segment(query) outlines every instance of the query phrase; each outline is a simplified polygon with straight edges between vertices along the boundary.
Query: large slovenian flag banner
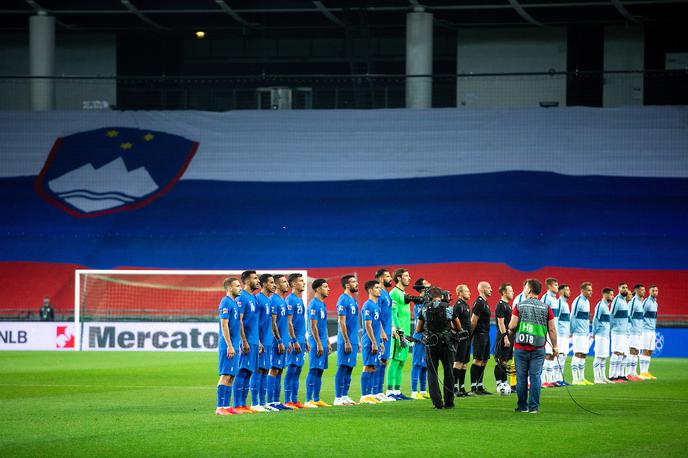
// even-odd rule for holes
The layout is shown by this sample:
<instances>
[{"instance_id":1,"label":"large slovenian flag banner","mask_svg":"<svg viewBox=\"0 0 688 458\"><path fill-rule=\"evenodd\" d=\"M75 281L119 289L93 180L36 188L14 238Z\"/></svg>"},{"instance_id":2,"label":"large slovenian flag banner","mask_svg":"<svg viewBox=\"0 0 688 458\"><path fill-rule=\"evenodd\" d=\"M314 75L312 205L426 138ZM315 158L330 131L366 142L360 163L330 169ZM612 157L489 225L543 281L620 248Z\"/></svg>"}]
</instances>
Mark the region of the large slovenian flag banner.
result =
<instances>
[{"instance_id":1,"label":"large slovenian flag banner","mask_svg":"<svg viewBox=\"0 0 688 458\"><path fill-rule=\"evenodd\" d=\"M72 310L74 267L101 268L133 267L191 269L308 268L311 275L329 277L356 271L362 281L370 278L377 267L407 267L414 278L422 276L449 290L464 282L474 289L479 280L519 285L524 278L554 276L571 285L574 298L580 281L592 280L597 301L603 286L615 287L619 281L660 285L660 318L688 314L684 301L688 277L688 110L684 107L641 107L616 109L574 108L505 110L437 109L433 110L181 112L0 113L0 208L3 220L0 255L1 307L37 306L44 294L51 295L58 311Z\"/></svg>"}]
</instances>

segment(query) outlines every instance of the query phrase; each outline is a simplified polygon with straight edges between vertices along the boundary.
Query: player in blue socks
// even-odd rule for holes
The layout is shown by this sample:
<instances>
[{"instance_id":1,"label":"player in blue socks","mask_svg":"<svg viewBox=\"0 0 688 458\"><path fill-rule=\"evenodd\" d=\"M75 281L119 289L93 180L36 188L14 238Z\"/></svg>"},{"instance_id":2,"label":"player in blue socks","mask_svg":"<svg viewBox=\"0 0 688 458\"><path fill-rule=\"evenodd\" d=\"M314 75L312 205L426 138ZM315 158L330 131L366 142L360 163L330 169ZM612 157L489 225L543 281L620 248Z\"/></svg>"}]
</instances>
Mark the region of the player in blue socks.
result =
<instances>
[{"instance_id":1,"label":"player in blue socks","mask_svg":"<svg viewBox=\"0 0 688 458\"><path fill-rule=\"evenodd\" d=\"M351 374L357 362L358 346L358 305L354 297L358 290L358 281L354 275L347 275L341 278L341 282L344 292L339 298L337 304L338 325L337 348L337 363L338 367L335 377L335 399L333 405L340 406L358 404L348 396L351 379Z\"/></svg>"},{"instance_id":2,"label":"player in blue socks","mask_svg":"<svg viewBox=\"0 0 688 458\"><path fill-rule=\"evenodd\" d=\"M365 288L368 294L368 299L364 304L361 310L362 320L364 327L364 333L361 340L362 352L362 359L364 367L361 376L361 397L360 402L363 404L377 404L381 402L374 394L375 386L375 376L376 372L382 370L379 366L379 360L380 354L384 352L384 342L380 342L381 329L380 316L381 318L380 309L378 305L381 289L379 282L376 280L366 281Z\"/></svg>"},{"instance_id":3,"label":"player in blue socks","mask_svg":"<svg viewBox=\"0 0 688 458\"><path fill-rule=\"evenodd\" d=\"M235 381L239 357L238 352L240 345L240 323L238 307L236 301L241 292L241 284L237 278L227 278L223 284L226 293L219 305L220 335L218 346L218 370L220 377L217 387L217 400L216 415L228 415L240 413L231 407L232 386Z\"/></svg>"},{"instance_id":4,"label":"player in blue socks","mask_svg":"<svg viewBox=\"0 0 688 458\"><path fill-rule=\"evenodd\" d=\"M285 398L285 405L289 407L300 408L308 407L298 401L299 381L304 362L304 351L308 352L310 348L306 339L306 334L305 307L301 296L305 289L305 282L303 276L297 272L289 275L288 282L293 292L286 297L290 344L287 353L287 362L288 366L286 371L284 384Z\"/></svg>"},{"instance_id":5,"label":"player in blue socks","mask_svg":"<svg viewBox=\"0 0 688 458\"><path fill-rule=\"evenodd\" d=\"M279 410L291 410L293 409L280 402L281 382L282 374L286 361L286 350L289 339L288 334L287 304L283 297L289 290L289 285L286 277L282 274L278 274L273 277L275 284L275 292L270 298L270 305L272 321L273 344L269 351L271 355L270 359L271 367L270 371L267 377L267 402L270 407Z\"/></svg>"},{"instance_id":6,"label":"player in blue socks","mask_svg":"<svg viewBox=\"0 0 688 458\"><path fill-rule=\"evenodd\" d=\"M327 314L324 300L329 294L329 285L325 279L316 279L312 285L315 295L308 307L308 313L310 328L310 333L308 339L310 348L309 357L309 373L306 381L307 385L307 406L316 407L332 407L320 399L320 395L322 383L322 375L324 370L328 368L328 359L332 349L328 339L327 320Z\"/></svg>"},{"instance_id":7,"label":"player in blue socks","mask_svg":"<svg viewBox=\"0 0 688 458\"><path fill-rule=\"evenodd\" d=\"M237 300L241 324L240 329L242 341L241 346L241 353L239 361L239 370L234 385L234 405L235 409L245 413L256 412L264 412L266 409L254 408L249 408L247 404L250 382L253 373L258 367L258 356L264 350L259 338L259 310L252 292L258 289L259 281L256 271L244 271L241 276L243 288Z\"/></svg>"},{"instance_id":8,"label":"player in blue socks","mask_svg":"<svg viewBox=\"0 0 688 458\"><path fill-rule=\"evenodd\" d=\"M266 411L278 411L271 406L267 405L267 383L268 373L271 367L271 350L274 340L272 327L271 298L275 291L275 286L274 277L270 274L266 273L259 276L259 282L262 290L256 294L256 300L259 311L259 338L265 350L259 354L258 361L258 368L251 378L250 388L252 403L252 408L260 407Z\"/></svg>"}]
</instances>

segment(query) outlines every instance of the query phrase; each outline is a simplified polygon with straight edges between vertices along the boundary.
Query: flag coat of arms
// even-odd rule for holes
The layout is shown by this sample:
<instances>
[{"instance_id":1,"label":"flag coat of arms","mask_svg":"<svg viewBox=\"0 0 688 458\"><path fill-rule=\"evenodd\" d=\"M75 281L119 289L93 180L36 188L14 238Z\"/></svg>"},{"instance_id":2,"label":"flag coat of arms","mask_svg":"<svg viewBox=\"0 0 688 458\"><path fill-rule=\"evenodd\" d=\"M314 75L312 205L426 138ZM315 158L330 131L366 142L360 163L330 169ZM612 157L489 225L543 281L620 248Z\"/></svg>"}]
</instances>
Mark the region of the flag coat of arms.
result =
<instances>
[{"instance_id":1,"label":"flag coat of arms","mask_svg":"<svg viewBox=\"0 0 688 458\"><path fill-rule=\"evenodd\" d=\"M198 147L198 143L177 135L156 131L135 128L106 127L57 138L42 170L36 179L35 185L37 193L51 204L76 217L92 217L141 207L147 205L163 195L174 186L186 170Z\"/></svg>"}]
</instances>

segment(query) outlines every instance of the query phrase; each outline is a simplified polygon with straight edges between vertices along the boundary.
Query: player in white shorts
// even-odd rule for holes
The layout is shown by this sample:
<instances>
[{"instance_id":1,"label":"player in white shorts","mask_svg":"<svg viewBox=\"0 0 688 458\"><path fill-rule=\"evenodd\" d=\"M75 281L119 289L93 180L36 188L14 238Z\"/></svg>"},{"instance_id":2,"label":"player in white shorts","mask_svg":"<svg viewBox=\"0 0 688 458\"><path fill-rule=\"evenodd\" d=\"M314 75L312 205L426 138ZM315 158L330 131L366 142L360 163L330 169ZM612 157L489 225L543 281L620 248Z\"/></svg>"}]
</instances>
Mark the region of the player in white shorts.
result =
<instances>
[{"instance_id":1,"label":"player in white shorts","mask_svg":"<svg viewBox=\"0 0 688 458\"><path fill-rule=\"evenodd\" d=\"M571 338L570 319L570 311L568 303L571 294L569 285L565 284L560 284L558 290L559 295L558 304L558 325L557 330L558 352L557 371L556 369L557 384L563 386L570 385L564 379L563 375L566 365L566 361L569 350L569 346Z\"/></svg>"},{"instance_id":2,"label":"player in white shorts","mask_svg":"<svg viewBox=\"0 0 688 458\"><path fill-rule=\"evenodd\" d=\"M541 387L545 388L558 386L556 374L558 370L556 367L555 357L551 343L547 339L545 347L546 354L541 377ZM556 330L558 325L559 303L556 295L558 290L558 279L550 277L545 280L547 290L540 300L551 308L554 316L554 325Z\"/></svg>"},{"instance_id":3,"label":"player in white shorts","mask_svg":"<svg viewBox=\"0 0 688 458\"><path fill-rule=\"evenodd\" d=\"M590 308L589 298L592 296L592 284L589 282L583 282L580 286L581 293L574 301L571 308L571 333L573 336L573 348L574 356L572 360L573 385L592 385L593 383L585 379L585 370L586 358L590 347L589 336L590 320L589 322Z\"/></svg>"},{"instance_id":4,"label":"player in white shorts","mask_svg":"<svg viewBox=\"0 0 688 458\"><path fill-rule=\"evenodd\" d=\"M639 354L642 347L642 337L644 322L644 314L643 303L646 291L645 286L637 283L634 287L634 295L629 304L630 329L629 350L629 354L630 364L628 365L626 375L629 380L644 380L638 376L637 369Z\"/></svg>"},{"instance_id":5,"label":"player in white shorts","mask_svg":"<svg viewBox=\"0 0 688 458\"><path fill-rule=\"evenodd\" d=\"M644 314L643 323L643 332L642 353L640 357L640 376L647 379L656 379L656 377L649 372L649 368L651 360L651 355L655 348L656 324L658 304L656 299L658 295L658 289L656 285L650 285L648 289L649 297L643 303Z\"/></svg>"},{"instance_id":6,"label":"player in white shorts","mask_svg":"<svg viewBox=\"0 0 688 458\"><path fill-rule=\"evenodd\" d=\"M613 353L610 360L609 375L609 380L616 381L625 382L629 380L625 377L625 370L629 348L629 329L630 323L627 302L625 298L628 290L628 286L625 282L621 282L618 286L618 290L619 294L614 298L610 312L611 344L611 349Z\"/></svg>"},{"instance_id":7,"label":"player in white shorts","mask_svg":"<svg viewBox=\"0 0 688 458\"><path fill-rule=\"evenodd\" d=\"M594 370L594 383L599 384L614 383L605 376L606 361L610 354L610 313L609 311L610 303L613 297L614 290L611 288L603 288L602 293L603 298L596 306L593 321L594 353L595 351Z\"/></svg>"}]
</instances>

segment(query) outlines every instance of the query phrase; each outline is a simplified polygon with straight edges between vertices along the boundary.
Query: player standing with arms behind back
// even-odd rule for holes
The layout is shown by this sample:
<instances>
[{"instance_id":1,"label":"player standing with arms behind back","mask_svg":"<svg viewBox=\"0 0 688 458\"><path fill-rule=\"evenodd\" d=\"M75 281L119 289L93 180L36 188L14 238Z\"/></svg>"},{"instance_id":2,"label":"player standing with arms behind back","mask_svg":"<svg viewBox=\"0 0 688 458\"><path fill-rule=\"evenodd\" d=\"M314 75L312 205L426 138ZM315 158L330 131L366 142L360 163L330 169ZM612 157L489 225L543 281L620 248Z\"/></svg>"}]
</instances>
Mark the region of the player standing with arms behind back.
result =
<instances>
[{"instance_id":1,"label":"player standing with arms behind back","mask_svg":"<svg viewBox=\"0 0 688 458\"><path fill-rule=\"evenodd\" d=\"M557 374L557 383L562 386L567 386L570 384L564 380L564 372L566 365L566 361L569 350L569 346L571 338L570 311L568 300L571 294L569 285L565 284L561 284L558 289L559 295L558 303L559 309L558 325L557 329L559 349L556 376Z\"/></svg>"},{"instance_id":2,"label":"player standing with arms behind back","mask_svg":"<svg viewBox=\"0 0 688 458\"><path fill-rule=\"evenodd\" d=\"M361 310L362 320L364 331L361 341L362 351L362 360L364 367L361 376L361 397L360 402L363 404L377 404L381 402L373 395L375 376L376 371L383 370L378 366L379 354L384 352L384 342L380 341L381 327L380 319L381 315L378 305L381 289L379 282L374 279L365 283L365 288L368 294L368 299L364 304Z\"/></svg>"},{"instance_id":3,"label":"player standing with arms behind back","mask_svg":"<svg viewBox=\"0 0 688 458\"><path fill-rule=\"evenodd\" d=\"M310 350L309 355L309 372L306 380L307 386L307 405L314 407L332 407L320 399L320 395L322 383L322 375L324 370L328 368L328 358L332 351L328 336L326 307L323 301L329 294L329 286L326 280L321 278L315 280L312 284L312 288L315 292L315 296L309 304L308 311L309 322L310 326L309 341Z\"/></svg>"},{"instance_id":4,"label":"player standing with arms behind back","mask_svg":"<svg viewBox=\"0 0 688 458\"><path fill-rule=\"evenodd\" d=\"M337 303L338 326L337 347L337 363L338 367L335 377L335 399L333 405L340 406L357 404L348 395L351 382L351 374L357 362L358 348L358 338L359 322L358 305L354 296L358 291L358 281L354 275L347 275L341 278L341 283L344 290Z\"/></svg>"},{"instance_id":5,"label":"player standing with arms behind back","mask_svg":"<svg viewBox=\"0 0 688 458\"><path fill-rule=\"evenodd\" d=\"M281 377L286 361L287 348L289 344L289 336L287 310L287 304L283 297L289 290L289 285L286 277L281 274L276 274L274 280L276 289L275 293L271 297L272 330L274 339L271 351L271 368L267 380L268 398L268 402L270 406L279 410L290 410L293 409L280 402Z\"/></svg>"},{"instance_id":6,"label":"player standing with arms behind back","mask_svg":"<svg viewBox=\"0 0 688 458\"><path fill-rule=\"evenodd\" d=\"M642 345L642 336L644 321L644 313L643 304L646 291L645 286L637 283L634 287L634 295L629 304L630 329L629 346L629 362L626 373L627 378L632 381L640 381L645 379L641 377L638 377L637 370L639 355Z\"/></svg>"},{"instance_id":7,"label":"player standing with arms behind back","mask_svg":"<svg viewBox=\"0 0 688 458\"><path fill-rule=\"evenodd\" d=\"M242 271L241 278L243 288L237 300L241 324L240 329L242 340L242 348L239 363L239 371L234 384L234 400L235 408L244 412L264 412L265 409L257 408L249 408L247 404L250 382L253 372L257 369L259 355L264 349L259 339L259 312L253 292L258 289L259 281L256 271Z\"/></svg>"},{"instance_id":8,"label":"player standing with arms behind back","mask_svg":"<svg viewBox=\"0 0 688 458\"><path fill-rule=\"evenodd\" d=\"M628 306L626 299L628 288L626 282L621 282L618 286L618 290L619 294L614 298L610 312L611 342L611 351L613 352L610 362L610 380L623 383L628 381L625 375L625 371L627 360L627 356L629 349L629 328L630 324Z\"/></svg>"},{"instance_id":9,"label":"player standing with arms behind back","mask_svg":"<svg viewBox=\"0 0 688 458\"><path fill-rule=\"evenodd\" d=\"M558 386L556 374L558 370L556 366L555 359L556 355L554 355L551 344L547 342L545 347L546 353L542 376L542 387L546 388ZM554 316L555 328L558 324L559 306L559 302L557 298L558 284L558 279L550 277L545 280L545 283L547 289L540 300L551 308Z\"/></svg>"},{"instance_id":10,"label":"player standing with arms behind back","mask_svg":"<svg viewBox=\"0 0 688 458\"><path fill-rule=\"evenodd\" d=\"M392 402L398 399L389 396L384 393L384 382L386 370L390 355L390 350L389 339L392 333L392 299L387 289L392 287L392 278L388 270L382 268L375 272L376 279L379 283L380 289L379 299L377 299L378 306L380 310L380 340L384 345L380 352L378 362L379 366L374 375L372 392L378 401L385 402Z\"/></svg>"},{"instance_id":11,"label":"player standing with arms behind back","mask_svg":"<svg viewBox=\"0 0 688 458\"><path fill-rule=\"evenodd\" d=\"M610 338L610 315L609 308L613 295L613 289L605 287L602 291L602 300L596 305L594 314L593 323L594 350L595 354L594 367L594 384L600 384L613 383L605 377L606 364L606 360L609 356Z\"/></svg>"},{"instance_id":12,"label":"player standing with arms behind back","mask_svg":"<svg viewBox=\"0 0 688 458\"><path fill-rule=\"evenodd\" d=\"M651 360L651 355L655 348L657 311L658 307L657 299L658 293L658 287L655 285L649 285L649 296L643 303L644 316L643 321L643 351L640 360L640 369L642 377L648 379L656 379L656 377L649 372L649 368Z\"/></svg>"},{"instance_id":13,"label":"player standing with arms behind back","mask_svg":"<svg viewBox=\"0 0 688 458\"><path fill-rule=\"evenodd\" d=\"M585 372L586 358L588 354L590 345L589 337L590 329L590 306L589 299L592 294L592 284L589 282L585 282L580 285L581 294L574 300L571 310L571 333L573 336L573 348L574 356L572 360L573 385L592 385L593 383L585 379Z\"/></svg>"},{"instance_id":14,"label":"player standing with arms behind back","mask_svg":"<svg viewBox=\"0 0 688 458\"><path fill-rule=\"evenodd\" d=\"M303 276L298 273L289 274L288 280L293 292L286 297L290 343L290 350L287 354L287 362L288 366L284 381L285 403L288 407L304 408L306 406L298 401L299 381L304 363L304 351L309 352L310 348L306 340L306 322L305 318L306 310L301 296L305 288L305 282Z\"/></svg>"},{"instance_id":15,"label":"player standing with arms behind back","mask_svg":"<svg viewBox=\"0 0 688 458\"><path fill-rule=\"evenodd\" d=\"M275 291L275 286L274 277L270 274L266 273L259 276L259 283L261 287L261 291L256 294L256 300L259 311L259 338L265 350L259 354L257 370L251 379L250 388L252 403L252 407L260 406L267 411L279 411L266 403L267 387L267 376L271 366L271 351L273 344L273 334L272 327L273 323L271 311L271 297Z\"/></svg>"}]
</instances>

